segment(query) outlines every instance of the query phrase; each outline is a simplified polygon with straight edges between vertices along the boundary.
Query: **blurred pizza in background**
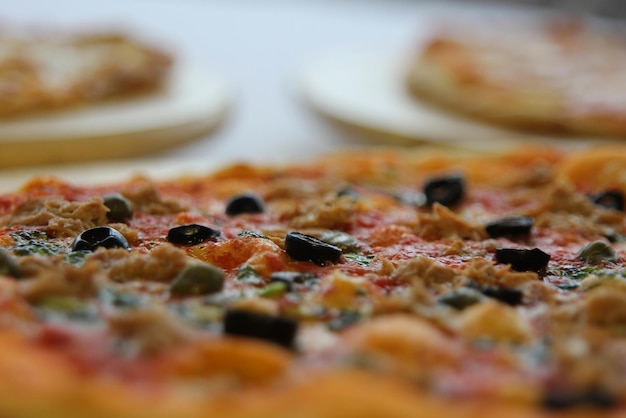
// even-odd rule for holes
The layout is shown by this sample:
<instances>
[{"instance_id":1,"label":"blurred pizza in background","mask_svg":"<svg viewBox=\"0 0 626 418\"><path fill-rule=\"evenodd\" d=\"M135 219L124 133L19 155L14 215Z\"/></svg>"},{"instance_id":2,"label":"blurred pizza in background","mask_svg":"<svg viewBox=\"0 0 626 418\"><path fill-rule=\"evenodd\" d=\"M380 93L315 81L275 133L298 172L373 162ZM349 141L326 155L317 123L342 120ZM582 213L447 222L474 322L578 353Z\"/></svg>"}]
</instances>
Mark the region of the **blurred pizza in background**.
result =
<instances>
[{"instance_id":1,"label":"blurred pizza in background","mask_svg":"<svg viewBox=\"0 0 626 418\"><path fill-rule=\"evenodd\" d=\"M452 21L439 25L427 40L425 47L421 45L408 70L408 85L415 98L438 104L441 109L463 113L477 119L526 130L606 137L626 137L626 97L621 92L626 86L626 37L623 31L596 20L556 16L538 17L531 18L519 16L494 17L493 19Z\"/></svg>"},{"instance_id":2,"label":"blurred pizza in background","mask_svg":"<svg viewBox=\"0 0 626 418\"><path fill-rule=\"evenodd\" d=\"M80 162L141 156L176 147L190 141L204 138L218 127L225 118L230 102L230 92L221 77L184 56L172 41L154 41L151 34L137 28L105 30L98 28L57 28L10 25L0 28L0 163L0 169L16 167Z\"/></svg>"},{"instance_id":3,"label":"blurred pizza in background","mask_svg":"<svg viewBox=\"0 0 626 418\"><path fill-rule=\"evenodd\" d=\"M172 55L122 32L62 33L58 31L24 30L0 30L0 117L10 117L57 109L63 109L100 102L113 98L118 98L156 91L165 83L173 62Z\"/></svg>"}]
</instances>

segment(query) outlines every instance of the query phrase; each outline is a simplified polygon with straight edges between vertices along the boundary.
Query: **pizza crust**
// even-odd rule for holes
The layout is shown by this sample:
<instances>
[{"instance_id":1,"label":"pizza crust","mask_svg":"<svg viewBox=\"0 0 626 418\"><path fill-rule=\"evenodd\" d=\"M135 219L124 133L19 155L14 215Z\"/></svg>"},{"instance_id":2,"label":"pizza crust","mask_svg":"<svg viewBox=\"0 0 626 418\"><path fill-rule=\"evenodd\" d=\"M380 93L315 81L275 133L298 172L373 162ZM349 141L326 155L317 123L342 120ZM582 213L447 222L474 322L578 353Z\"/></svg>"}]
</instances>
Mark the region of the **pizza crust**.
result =
<instances>
[{"instance_id":1,"label":"pizza crust","mask_svg":"<svg viewBox=\"0 0 626 418\"><path fill-rule=\"evenodd\" d=\"M11 332L1 332L0 337L0 372L4 378L0 381L0 408L6 416L32 417L103 418L197 418L209 416L218 416L226 418L279 418L283 417L324 418L377 418L382 416L400 418L428 417L457 418L483 417L540 418L609 418L622 416L623 410L600 413L594 409L560 413L539 411L532 405L521 403L503 403L496 400L453 400L434 396L393 377L352 370L321 371L314 370L291 381L263 388L248 388L214 397L201 396L191 388L179 387L175 383L157 390L143 390L139 388L128 388L106 379L88 379L70 372L61 359L43 350L33 347ZM238 349L248 350L249 355L254 355L255 350L268 353L277 350L251 343L249 347L238 345ZM222 350L224 355L230 351Z\"/></svg>"}]
</instances>

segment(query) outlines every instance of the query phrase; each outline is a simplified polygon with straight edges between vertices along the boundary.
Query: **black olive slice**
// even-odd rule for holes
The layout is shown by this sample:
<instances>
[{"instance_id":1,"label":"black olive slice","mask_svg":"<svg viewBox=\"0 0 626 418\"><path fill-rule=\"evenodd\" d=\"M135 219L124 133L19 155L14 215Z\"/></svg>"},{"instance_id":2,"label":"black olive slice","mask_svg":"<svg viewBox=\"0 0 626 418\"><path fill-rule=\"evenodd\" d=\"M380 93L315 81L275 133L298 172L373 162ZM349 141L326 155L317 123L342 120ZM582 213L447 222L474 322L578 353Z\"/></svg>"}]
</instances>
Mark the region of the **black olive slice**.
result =
<instances>
[{"instance_id":1,"label":"black olive slice","mask_svg":"<svg viewBox=\"0 0 626 418\"><path fill-rule=\"evenodd\" d=\"M544 408L551 410L562 410L586 406L598 409L609 409L614 407L617 402L615 396L602 389L596 388L592 388L582 393L574 393L566 391L548 390L544 395L541 403Z\"/></svg>"},{"instance_id":2,"label":"black olive slice","mask_svg":"<svg viewBox=\"0 0 626 418\"><path fill-rule=\"evenodd\" d=\"M132 202L118 193L108 195L103 196L103 203L109 210L107 213L107 219L111 222L125 222L133 218L133 211L134 211Z\"/></svg>"},{"instance_id":3,"label":"black olive slice","mask_svg":"<svg viewBox=\"0 0 626 418\"><path fill-rule=\"evenodd\" d=\"M209 240L215 240L222 234L219 230L205 226L196 224L189 224L176 227L173 228L168 231L167 240L176 245L196 245Z\"/></svg>"},{"instance_id":4,"label":"black olive slice","mask_svg":"<svg viewBox=\"0 0 626 418\"><path fill-rule=\"evenodd\" d=\"M225 213L231 216L248 213L260 213L264 212L265 208L264 202L259 196L248 193L238 195L231 198L228 202L226 206Z\"/></svg>"},{"instance_id":5,"label":"black olive slice","mask_svg":"<svg viewBox=\"0 0 626 418\"><path fill-rule=\"evenodd\" d=\"M529 249L497 248L495 252L495 258L498 263L505 264L510 264L512 269L518 271L529 271L538 272L547 267L547 265L550 259L550 255L537 248Z\"/></svg>"},{"instance_id":6,"label":"black olive slice","mask_svg":"<svg viewBox=\"0 0 626 418\"><path fill-rule=\"evenodd\" d=\"M285 250L290 257L299 261L311 261L319 265L322 265L327 262L335 263L339 262L342 252L340 248L314 237L297 232L291 232L286 235L285 242Z\"/></svg>"},{"instance_id":7,"label":"black olive slice","mask_svg":"<svg viewBox=\"0 0 626 418\"><path fill-rule=\"evenodd\" d=\"M491 238L504 237L521 237L530 235L534 222L533 218L522 216L513 216L511 217L507 217L495 220L486 224L485 229L487 233Z\"/></svg>"},{"instance_id":8,"label":"black olive slice","mask_svg":"<svg viewBox=\"0 0 626 418\"><path fill-rule=\"evenodd\" d=\"M593 203L597 205L602 206L609 209L614 209L620 211L624 211L624 196L622 192L615 190L608 190L604 191L590 195L589 197Z\"/></svg>"},{"instance_id":9,"label":"black olive slice","mask_svg":"<svg viewBox=\"0 0 626 418\"><path fill-rule=\"evenodd\" d=\"M282 317L278 317L242 310L227 310L224 317L223 324L223 330L225 334L261 339L289 348L293 347L298 326L297 322L291 319Z\"/></svg>"},{"instance_id":10,"label":"black olive slice","mask_svg":"<svg viewBox=\"0 0 626 418\"><path fill-rule=\"evenodd\" d=\"M454 176L433 178L426 182L423 192L426 197L426 202L429 206L435 203L450 207L455 205L461 201L465 192L465 185L464 180L461 176L455 175Z\"/></svg>"},{"instance_id":11,"label":"black olive slice","mask_svg":"<svg viewBox=\"0 0 626 418\"><path fill-rule=\"evenodd\" d=\"M97 247L110 248L121 248L128 249L130 248L128 242L122 234L113 228L105 226L99 226L84 231L76 237L72 245L72 251L95 251Z\"/></svg>"},{"instance_id":12,"label":"black olive slice","mask_svg":"<svg viewBox=\"0 0 626 418\"><path fill-rule=\"evenodd\" d=\"M503 287L489 286L491 287L486 287L481 290L483 294L494 299L496 299L509 305L514 306L521 304L523 299L523 292L519 289Z\"/></svg>"}]
</instances>

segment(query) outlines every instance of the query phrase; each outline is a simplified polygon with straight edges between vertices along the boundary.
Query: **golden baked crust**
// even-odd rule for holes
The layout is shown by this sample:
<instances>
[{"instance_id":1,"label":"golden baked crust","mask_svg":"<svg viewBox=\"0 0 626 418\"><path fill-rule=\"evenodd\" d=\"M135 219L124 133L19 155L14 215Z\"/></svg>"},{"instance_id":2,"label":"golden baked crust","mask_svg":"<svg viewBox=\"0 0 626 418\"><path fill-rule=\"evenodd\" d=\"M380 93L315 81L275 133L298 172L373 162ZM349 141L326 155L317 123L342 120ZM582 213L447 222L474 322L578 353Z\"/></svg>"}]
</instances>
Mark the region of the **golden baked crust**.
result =
<instances>
[{"instance_id":1,"label":"golden baked crust","mask_svg":"<svg viewBox=\"0 0 626 418\"><path fill-rule=\"evenodd\" d=\"M378 150L335 154L309 163L284 167L234 165L209 175L155 182L142 177L111 185L77 186L49 178L35 178L18 191L0 198L0 416L125 417L415 417L620 417L626 412L625 346L623 327L626 316L626 281L621 260L626 259L624 212L611 206L620 202L597 199L598 192L626 193L621 161L626 160L626 148L610 147L569 154L553 149L531 148L506 155L468 158L412 151ZM540 249L551 256L544 266L531 267L498 259L498 249ZM305 234L317 245L330 244L340 249L339 257L293 251L292 232ZM120 249L99 235L102 247L78 246L76 238L91 242L85 231L109 227L129 245ZM523 216L533 221L527 232L494 233L487 225L502 218ZM458 200L448 201L442 188L433 198L427 185L442 179L465 186ZM263 207L235 205L255 197ZM111 204L117 201L131 204L133 213ZM182 273L201 265L207 275Z\"/></svg>"},{"instance_id":2,"label":"golden baked crust","mask_svg":"<svg viewBox=\"0 0 626 418\"><path fill-rule=\"evenodd\" d=\"M573 134L623 137L626 133L626 102L619 93L621 86L625 85L626 39L623 33L614 28L574 18L493 18L488 22L470 20L451 23L434 30L425 45L411 62L407 77L408 88L416 97L431 100L446 109L463 112L473 117L522 129L539 130Z\"/></svg>"},{"instance_id":3,"label":"golden baked crust","mask_svg":"<svg viewBox=\"0 0 626 418\"><path fill-rule=\"evenodd\" d=\"M97 103L108 99L155 91L164 83L173 60L168 54L125 34L112 32L97 32L86 34L69 34L33 32L17 33L6 31L0 34L0 118Z\"/></svg>"}]
</instances>

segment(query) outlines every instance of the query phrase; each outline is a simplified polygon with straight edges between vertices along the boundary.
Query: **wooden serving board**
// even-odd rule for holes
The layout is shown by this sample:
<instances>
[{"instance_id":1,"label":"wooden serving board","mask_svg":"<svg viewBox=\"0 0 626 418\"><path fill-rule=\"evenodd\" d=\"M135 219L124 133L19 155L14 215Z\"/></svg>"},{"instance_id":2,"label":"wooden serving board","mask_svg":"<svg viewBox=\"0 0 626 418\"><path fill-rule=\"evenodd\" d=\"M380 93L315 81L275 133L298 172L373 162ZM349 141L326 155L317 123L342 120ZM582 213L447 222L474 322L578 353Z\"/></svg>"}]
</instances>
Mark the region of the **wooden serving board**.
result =
<instances>
[{"instance_id":1,"label":"wooden serving board","mask_svg":"<svg viewBox=\"0 0 626 418\"><path fill-rule=\"evenodd\" d=\"M130 98L72 109L0 121L0 169L14 167L88 161L145 155L203 137L217 127L225 117L230 100L229 93L223 82L216 77L189 64L178 63L163 91L146 96Z\"/></svg>"}]
</instances>

